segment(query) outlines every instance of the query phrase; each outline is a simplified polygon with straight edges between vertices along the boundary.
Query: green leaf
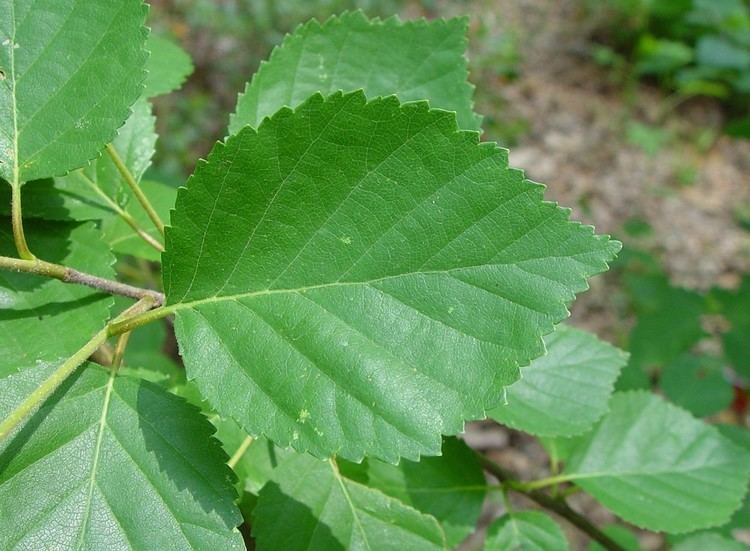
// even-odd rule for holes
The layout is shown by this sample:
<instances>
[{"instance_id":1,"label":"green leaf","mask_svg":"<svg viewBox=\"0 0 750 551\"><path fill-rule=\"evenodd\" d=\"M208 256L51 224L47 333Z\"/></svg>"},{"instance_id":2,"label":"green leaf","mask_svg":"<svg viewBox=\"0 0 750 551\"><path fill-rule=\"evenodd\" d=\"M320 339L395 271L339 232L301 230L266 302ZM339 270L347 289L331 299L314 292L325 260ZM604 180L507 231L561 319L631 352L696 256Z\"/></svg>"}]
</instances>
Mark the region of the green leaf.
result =
<instances>
[{"instance_id":1,"label":"green leaf","mask_svg":"<svg viewBox=\"0 0 750 551\"><path fill-rule=\"evenodd\" d=\"M346 478L341 474L333 461L321 461L304 454L296 454L286 459L276 470L272 480L261 491L253 516L252 528L259 549L268 551L277 549L287 551L305 550L309 551L339 549L371 549L401 551L445 550L444 536L436 520L413 509L377 491Z\"/></svg>"},{"instance_id":2,"label":"green leaf","mask_svg":"<svg viewBox=\"0 0 750 551\"><path fill-rule=\"evenodd\" d=\"M705 335L701 325L701 316L704 310L704 298L695 292L672 286L664 275L632 275L625 280L634 301L637 314L637 322L629 336L630 364L634 367L648 371L663 366L677 358L689 349Z\"/></svg>"},{"instance_id":3,"label":"green leaf","mask_svg":"<svg viewBox=\"0 0 750 551\"><path fill-rule=\"evenodd\" d=\"M133 195L122 182L121 177L109 156L105 154L84 167L64 176L32 182L23 187L23 213L25 218L38 218L50 220L93 220L117 217L115 212L97 189L102 191L120 206L126 205ZM135 178L139 180L150 165L155 149L156 138L155 121L150 103L140 100L134 104L132 113L113 141L113 146ZM0 189L0 210L6 215L10 213L10 189L3 185Z\"/></svg>"},{"instance_id":4,"label":"green leaf","mask_svg":"<svg viewBox=\"0 0 750 551\"><path fill-rule=\"evenodd\" d=\"M112 215L104 219L102 224L103 238L116 254L127 254L157 262L161 256L160 252L141 238L120 216ZM174 207L177 189L165 184L153 181L146 180L141 183L141 188L147 196L157 212L163 220L169 219L170 210ZM130 213L144 231L157 241L161 241L161 235L138 202L131 200L125 210Z\"/></svg>"},{"instance_id":5,"label":"green leaf","mask_svg":"<svg viewBox=\"0 0 750 551\"><path fill-rule=\"evenodd\" d=\"M736 290L732 291L718 289L712 291L711 296L718 304L720 313L726 318L730 325L729 330L722 334L723 351L736 371L745 378L750 380L750 277L745 276L740 287Z\"/></svg>"},{"instance_id":6,"label":"green leaf","mask_svg":"<svg viewBox=\"0 0 750 551\"><path fill-rule=\"evenodd\" d=\"M718 35L707 35L699 38L696 44L696 60L698 64L715 67L723 69L738 70L745 70L750 68L750 49L740 46L728 39Z\"/></svg>"},{"instance_id":7,"label":"green leaf","mask_svg":"<svg viewBox=\"0 0 750 551\"><path fill-rule=\"evenodd\" d=\"M597 338L593 334L561 325L544 339L548 354L535 360L528 366L522 369L522 378L506 389L506 403L489 411L488 415L502 424L538 436L572 436L587 431L607 410L607 405L620 371L627 361L627 354Z\"/></svg>"},{"instance_id":8,"label":"green leaf","mask_svg":"<svg viewBox=\"0 0 750 551\"><path fill-rule=\"evenodd\" d=\"M388 461L440 453L442 435L462 432L464 420L482 418L486 409L499 401L503 387L518 378L518 366L543 353L542 335L568 314L566 304L586 287L586 277L604 270L621 245L567 220L569 212L542 200L542 187L524 179L521 172L507 167L507 153L491 144L478 144L477 133L457 131L453 113L427 109L425 102L400 105L394 96L366 103L362 92L323 98L317 94L295 112L285 109L255 130L249 127L215 147L178 196L164 256L164 279L170 312L176 312L176 330L188 374L218 413L235 419L250 435L264 434L283 447L357 460L367 453Z\"/></svg>"},{"instance_id":9,"label":"green leaf","mask_svg":"<svg viewBox=\"0 0 750 551\"><path fill-rule=\"evenodd\" d=\"M709 550L724 551L748 551L750 547L716 533L707 532L685 538L671 548L674 551L705 551Z\"/></svg>"},{"instance_id":10,"label":"green leaf","mask_svg":"<svg viewBox=\"0 0 750 551\"><path fill-rule=\"evenodd\" d=\"M486 481L476 455L466 444L456 438L447 438L443 446L442 456L425 458L419 462L401 461L397 467L377 460L368 460L366 468L366 484L422 512L436 518L445 532L448 547L453 549L475 530L486 494Z\"/></svg>"},{"instance_id":11,"label":"green leaf","mask_svg":"<svg viewBox=\"0 0 750 551\"><path fill-rule=\"evenodd\" d=\"M0 272L0 377L37 363L50 363L69 357L102 328L108 319L112 302L111 297L92 289L25 273ZM90 223L78 225L74 224L36 221L25 225L26 238L37 254L48 261L60 263L98 276L112 279L115 275L112 266L114 258L100 238L98 230ZM0 255L15 256L10 220L0 218Z\"/></svg>"},{"instance_id":12,"label":"green leaf","mask_svg":"<svg viewBox=\"0 0 750 551\"><path fill-rule=\"evenodd\" d=\"M40 5L33 0L9 0L0 4L0 68L4 75L0 88L0 177L15 185L21 182L59 175L83 165L98 154L128 117L130 107L140 95L145 74L146 52L144 48L147 32L143 26L146 6L137 0L53 0Z\"/></svg>"},{"instance_id":13,"label":"green leaf","mask_svg":"<svg viewBox=\"0 0 750 551\"><path fill-rule=\"evenodd\" d=\"M296 107L316 92L328 95L339 90L348 91L363 89L368 98L397 94L401 102L429 100L432 107L456 112L459 127L470 130L479 130L481 118L473 112L473 86L467 82L467 61L465 57L467 19L401 22L396 16L383 21L377 19L369 20L360 11L329 18L323 25L313 19L285 38L281 45L274 49L269 60L263 63L238 99L236 111L230 119L230 133L235 134L245 125L257 127L264 118L272 115L282 107Z\"/></svg>"},{"instance_id":14,"label":"green leaf","mask_svg":"<svg viewBox=\"0 0 750 551\"><path fill-rule=\"evenodd\" d=\"M171 40L160 36L150 35L146 44L146 49L151 53L146 64L147 73L145 82L144 97L152 97L168 93L180 88L186 79L193 71L193 66L191 58L181 47Z\"/></svg>"},{"instance_id":15,"label":"green leaf","mask_svg":"<svg viewBox=\"0 0 750 551\"><path fill-rule=\"evenodd\" d=\"M662 371L659 383L662 391L672 402L686 409L698 417L704 417L718 412L726 408L731 404L734 394L733 388L722 372L722 362L716 358L695 356L686 354L667 365Z\"/></svg>"},{"instance_id":16,"label":"green leaf","mask_svg":"<svg viewBox=\"0 0 750 551\"><path fill-rule=\"evenodd\" d=\"M498 519L489 526L484 551L567 551L570 547L559 525L544 513L533 511L521 511L508 514Z\"/></svg>"},{"instance_id":17,"label":"green leaf","mask_svg":"<svg viewBox=\"0 0 750 551\"><path fill-rule=\"evenodd\" d=\"M668 74L690 63L693 58L693 49L683 42L656 38L649 34L644 34L638 42L636 54L637 60L635 69L640 74L650 74L661 76Z\"/></svg>"},{"instance_id":18,"label":"green leaf","mask_svg":"<svg viewBox=\"0 0 750 551\"><path fill-rule=\"evenodd\" d=\"M683 410L650 393L640 391L615 394L610 404L611 410L591 432L579 438L564 471L563 479L571 480L598 499L602 504L627 521L646 529L678 533L721 525L727 521L740 504L750 475L750 452L738 447L721 435L716 428L699 421Z\"/></svg>"},{"instance_id":19,"label":"green leaf","mask_svg":"<svg viewBox=\"0 0 750 551\"><path fill-rule=\"evenodd\" d=\"M196 408L152 384L123 377L112 377L104 370L91 365L74 375L11 437L0 446L0 549L37 548L41 545L69 549L244 549L242 539L235 526L242 520L233 502L235 496L223 453L215 440L210 439L212 427ZM6 414L9 398L23 399L28 381L41 368L33 368L0 380L0 413Z\"/></svg>"}]
</instances>

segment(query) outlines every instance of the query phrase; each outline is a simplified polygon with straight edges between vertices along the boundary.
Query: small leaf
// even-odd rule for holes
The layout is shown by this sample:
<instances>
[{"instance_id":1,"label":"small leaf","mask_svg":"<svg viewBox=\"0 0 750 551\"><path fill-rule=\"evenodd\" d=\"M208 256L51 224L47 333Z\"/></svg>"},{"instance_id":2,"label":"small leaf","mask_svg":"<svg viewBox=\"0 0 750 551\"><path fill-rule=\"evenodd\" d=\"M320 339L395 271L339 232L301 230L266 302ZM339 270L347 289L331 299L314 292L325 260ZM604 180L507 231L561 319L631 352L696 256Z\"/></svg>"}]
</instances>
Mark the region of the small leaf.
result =
<instances>
[{"instance_id":1,"label":"small leaf","mask_svg":"<svg viewBox=\"0 0 750 551\"><path fill-rule=\"evenodd\" d=\"M89 288L25 273L0 272L0 377L37 363L53 363L70 356L103 327L109 317L112 298ZM92 223L78 225L74 224L36 221L25 225L26 238L37 254L48 261L60 263L98 276L112 279L115 275L112 266L114 258L100 238L99 232ZM10 220L0 218L0 255L15 256Z\"/></svg>"},{"instance_id":2,"label":"small leaf","mask_svg":"<svg viewBox=\"0 0 750 551\"><path fill-rule=\"evenodd\" d=\"M441 457L424 458L418 462L403 460L396 466L376 460L368 460L366 470L367 486L377 489L407 505L436 518L445 531L448 547L453 549L475 530L486 494L486 481L476 455L466 444L456 438L447 438L444 443Z\"/></svg>"},{"instance_id":3,"label":"small leaf","mask_svg":"<svg viewBox=\"0 0 750 551\"><path fill-rule=\"evenodd\" d=\"M700 320L704 307L704 300L702 296L689 290L671 286L668 280L663 275L631 275L626 280L630 293L634 298L637 315L637 322L629 337L630 364L644 370L648 371L656 367L661 367L677 358L704 336Z\"/></svg>"},{"instance_id":4,"label":"small leaf","mask_svg":"<svg viewBox=\"0 0 750 551\"><path fill-rule=\"evenodd\" d=\"M185 80L193 71L193 66L191 58L181 47L171 40L160 36L150 35L147 41L146 48L150 53L146 66L147 72L143 96L149 98L171 92L181 87Z\"/></svg>"},{"instance_id":5,"label":"small leaf","mask_svg":"<svg viewBox=\"0 0 750 551\"><path fill-rule=\"evenodd\" d=\"M507 166L507 153L490 144L478 144L477 133L457 131L453 113L428 109L425 103L400 104L392 97L366 103L363 93L315 95L295 112L285 109L255 130L249 127L216 147L178 196L164 256L164 280L170 311L176 312L176 331L189 376L220 415L233 418L251 435L264 434L282 447L358 460L366 453L388 461L440 453L442 435L462 432L464 420L482 418L486 409L500 401L503 387L517 379L518 367L544 352L540 337L568 314L565 304L586 287L586 277L604 270L620 245L568 220L568 212L542 200L542 188Z\"/></svg>"},{"instance_id":6,"label":"small leaf","mask_svg":"<svg viewBox=\"0 0 750 551\"><path fill-rule=\"evenodd\" d=\"M726 38L718 35L706 35L700 37L696 44L696 60L699 65L711 66L723 69L736 70L745 70L750 68L750 51L747 47L741 46Z\"/></svg>"},{"instance_id":7,"label":"small leaf","mask_svg":"<svg viewBox=\"0 0 750 551\"><path fill-rule=\"evenodd\" d=\"M569 551L569 545L559 525L546 514L535 511L521 511L507 514L493 522L489 527L484 549L486 551Z\"/></svg>"},{"instance_id":8,"label":"small leaf","mask_svg":"<svg viewBox=\"0 0 750 551\"><path fill-rule=\"evenodd\" d=\"M722 340L724 352L734 368L742 377L750 380L750 277L745 276L739 288L733 291L718 289L712 291L711 296L717 303L721 314L726 318L731 327L722 336Z\"/></svg>"},{"instance_id":9,"label":"small leaf","mask_svg":"<svg viewBox=\"0 0 750 551\"><path fill-rule=\"evenodd\" d=\"M697 420L686 412L647 392L640 391L615 394L610 404L611 410L591 432L578 438L564 471L564 478L573 481L626 521L646 529L678 533L717 526L727 522L742 501L750 474L750 453L738 447L721 435L716 428Z\"/></svg>"},{"instance_id":10,"label":"small leaf","mask_svg":"<svg viewBox=\"0 0 750 551\"><path fill-rule=\"evenodd\" d=\"M145 74L146 52L144 48L147 32L143 25L147 7L137 0L56 0L45 4L43 9L32 0L11 0L0 3L0 67L6 76L0 88L0 119L3 130L0 134L0 177L13 184L62 174L81 166L94 157L114 138L116 131L127 119L130 107L140 95Z\"/></svg>"},{"instance_id":11,"label":"small leaf","mask_svg":"<svg viewBox=\"0 0 750 551\"><path fill-rule=\"evenodd\" d=\"M112 377L100 367L89 366L71 377L14 435L0 445L0 549L39 548L40 544L60 549L245 549L236 525L241 521L224 456L217 442L211 439L212 427L196 408L152 384L123 377ZM42 368L32 368L0 380L0 417L8 413L7 402L25 397L29 378Z\"/></svg>"},{"instance_id":12,"label":"small leaf","mask_svg":"<svg viewBox=\"0 0 750 551\"><path fill-rule=\"evenodd\" d=\"M535 360L528 366L522 369L522 378L506 389L506 402L488 412L489 416L507 426L538 436L572 436L587 431L607 410L607 405L620 371L627 361L627 354L587 332L559 325L555 332L545 338L547 354Z\"/></svg>"},{"instance_id":13,"label":"small leaf","mask_svg":"<svg viewBox=\"0 0 750 551\"><path fill-rule=\"evenodd\" d=\"M718 412L726 408L731 404L734 394L731 384L727 381L722 372L722 362L716 358L695 356L686 354L669 363L661 372L659 384L662 391L673 403L686 409L698 417L704 417Z\"/></svg>"},{"instance_id":14,"label":"small leaf","mask_svg":"<svg viewBox=\"0 0 750 551\"><path fill-rule=\"evenodd\" d=\"M272 115L282 107L296 107L316 92L328 95L339 90L348 91L363 89L368 98L397 94L401 102L429 100L432 107L456 112L459 127L478 131L481 118L473 112L473 86L467 82L467 61L465 57L467 19L401 22L396 16L383 21L367 19L360 11L329 18L323 25L313 19L286 37L281 45L274 49L269 60L263 63L238 99L236 113L230 118L230 133L235 134L245 125L257 127L264 118Z\"/></svg>"},{"instance_id":15,"label":"small leaf","mask_svg":"<svg viewBox=\"0 0 750 551\"><path fill-rule=\"evenodd\" d=\"M309 551L339 549L371 549L401 551L445 550L444 537L437 521L377 491L346 478L341 474L333 461L321 461L304 454L295 454L286 459L276 470L272 480L261 491L253 516L253 533L260 551L282 550L287 551L305 550Z\"/></svg>"}]
</instances>

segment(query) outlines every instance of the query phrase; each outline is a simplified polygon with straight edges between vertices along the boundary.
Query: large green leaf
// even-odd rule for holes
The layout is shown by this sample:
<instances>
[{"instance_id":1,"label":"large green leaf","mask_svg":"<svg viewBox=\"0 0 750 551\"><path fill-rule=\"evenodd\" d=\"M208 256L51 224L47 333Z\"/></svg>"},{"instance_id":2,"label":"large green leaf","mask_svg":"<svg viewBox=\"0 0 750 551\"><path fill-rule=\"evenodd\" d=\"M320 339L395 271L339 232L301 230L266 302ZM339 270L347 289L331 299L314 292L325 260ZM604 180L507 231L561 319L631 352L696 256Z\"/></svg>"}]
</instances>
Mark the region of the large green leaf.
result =
<instances>
[{"instance_id":1,"label":"large green leaf","mask_svg":"<svg viewBox=\"0 0 750 551\"><path fill-rule=\"evenodd\" d=\"M235 419L251 435L265 434L280 446L358 460L366 453L390 461L440 453L442 435L462 432L464 420L480 418L501 399L503 387L517 379L519 366L544 352L541 337L568 314L565 304L586 287L586 277L604 270L620 245L568 219L568 212L542 200L543 187L525 180L521 171L507 168L507 153L492 144L478 144L477 133L457 131L453 113L428 109L425 103L400 104L394 97L366 102L362 92L323 98L317 94L295 112L285 109L255 130L249 127L216 147L178 196L164 256L164 284L188 373L217 412Z\"/></svg>"},{"instance_id":2,"label":"large green leaf","mask_svg":"<svg viewBox=\"0 0 750 551\"><path fill-rule=\"evenodd\" d=\"M197 409L152 384L123 377L111 377L105 370L91 365L72 377L12 436L0 445L0 548L5 549L244 549L241 536L235 527L242 519L233 503L234 493L224 455L216 441L210 438L213 428ZM0 416L5 416L14 397L23 398L38 368L32 368L0 380Z\"/></svg>"},{"instance_id":3,"label":"large green leaf","mask_svg":"<svg viewBox=\"0 0 750 551\"><path fill-rule=\"evenodd\" d=\"M448 438L444 443L441 457L423 458L420 462L402 461L396 466L376 460L368 460L366 469L367 485L395 498L402 502L436 518L445 531L447 544L452 550L475 530L486 494L486 481L476 455L466 444L454 438Z\"/></svg>"},{"instance_id":4,"label":"large green leaf","mask_svg":"<svg viewBox=\"0 0 750 551\"><path fill-rule=\"evenodd\" d=\"M109 316L109 311L113 302L111 298L92 289L25 273L0 272L0 377L39 362L49 363L69 357L102 328ZM26 225L26 235L29 243L40 256L48 261L60 263L101 277L114 278L113 258L94 225L35 221ZM12 233L8 219L0 219L0 254L14 256Z\"/></svg>"},{"instance_id":5,"label":"large green leaf","mask_svg":"<svg viewBox=\"0 0 750 551\"><path fill-rule=\"evenodd\" d=\"M144 92L144 97L152 97L168 93L181 87L183 83L193 70L192 60L184 50L171 40L159 36L151 35L148 39L146 46L150 53L148 61L146 65L147 73Z\"/></svg>"},{"instance_id":6,"label":"large green leaf","mask_svg":"<svg viewBox=\"0 0 750 551\"><path fill-rule=\"evenodd\" d=\"M273 478L261 491L253 516L253 531L259 551L275 550L292 551L324 551L356 549L371 549L401 551L445 550L443 533L435 519L419 512L380 492L362 485L343 476L333 461L321 461L304 454L296 454L288 458L275 470Z\"/></svg>"},{"instance_id":7,"label":"large green leaf","mask_svg":"<svg viewBox=\"0 0 750 551\"><path fill-rule=\"evenodd\" d=\"M396 94L402 102L429 100L432 107L455 111L460 128L479 130L480 118L473 111L473 86L467 82L467 61L465 57L467 19L401 22L397 17L369 20L359 11L329 18L323 25L314 19L301 26L273 51L269 60L263 63L238 99L236 113L230 118L230 133L237 133L245 124L257 127L264 118L272 115L283 106L296 107L314 93L330 94L339 90L348 91L362 89L369 98Z\"/></svg>"},{"instance_id":8,"label":"large green leaf","mask_svg":"<svg viewBox=\"0 0 750 551\"><path fill-rule=\"evenodd\" d=\"M615 394L610 404L611 410L591 432L578 438L564 471L564 479L573 481L626 521L647 529L677 533L717 526L725 523L740 505L750 474L750 454L721 435L716 428L697 420L685 411L648 392L637 391Z\"/></svg>"},{"instance_id":9,"label":"large green leaf","mask_svg":"<svg viewBox=\"0 0 750 551\"><path fill-rule=\"evenodd\" d=\"M489 527L484 549L486 551L567 551L570 547L559 525L544 513L533 511L521 511L507 514L497 520Z\"/></svg>"},{"instance_id":10,"label":"large green leaf","mask_svg":"<svg viewBox=\"0 0 750 551\"><path fill-rule=\"evenodd\" d=\"M0 4L0 70L4 73L0 85L0 177L12 183L59 175L83 165L98 154L128 117L130 107L141 93L147 55L144 48L147 32L143 25L147 7L138 0L6 0Z\"/></svg>"},{"instance_id":11,"label":"large green leaf","mask_svg":"<svg viewBox=\"0 0 750 551\"><path fill-rule=\"evenodd\" d=\"M572 436L588 430L607 410L607 405L620 371L627 361L627 355L620 350L596 338L593 334L561 325L550 335L545 338L547 354L535 360L528 366L522 369L522 378L506 389L506 402L488 413L490 417L510 427L539 436Z\"/></svg>"}]
</instances>

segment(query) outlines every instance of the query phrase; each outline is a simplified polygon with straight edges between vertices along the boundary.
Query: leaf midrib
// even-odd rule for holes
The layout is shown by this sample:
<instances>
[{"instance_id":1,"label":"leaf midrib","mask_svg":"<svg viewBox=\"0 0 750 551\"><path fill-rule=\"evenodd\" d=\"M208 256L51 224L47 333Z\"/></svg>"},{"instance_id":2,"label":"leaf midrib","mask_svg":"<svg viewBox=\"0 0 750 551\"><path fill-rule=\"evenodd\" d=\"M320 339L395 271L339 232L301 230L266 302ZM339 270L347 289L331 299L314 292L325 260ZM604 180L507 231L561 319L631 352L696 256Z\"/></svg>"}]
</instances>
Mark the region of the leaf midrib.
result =
<instances>
[{"instance_id":1,"label":"leaf midrib","mask_svg":"<svg viewBox=\"0 0 750 551\"><path fill-rule=\"evenodd\" d=\"M10 68L12 85L11 90L13 129L13 169L11 187L19 187L19 147L17 114L15 57L16 33L15 1L11 0L10 4L11 8L12 31L11 42L9 45L10 51Z\"/></svg>"},{"instance_id":2,"label":"leaf midrib","mask_svg":"<svg viewBox=\"0 0 750 551\"><path fill-rule=\"evenodd\" d=\"M96 477L102 445L104 432L107 425L107 417L114 385L115 375L115 369L111 369L109 375L106 387L100 420L97 435L97 439L92 460L92 464L88 490L78 541L76 548L80 551L84 544L84 540L89 521L91 514L91 507L93 499L94 488L96 484Z\"/></svg>"},{"instance_id":3,"label":"leaf midrib","mask_svg":"<svg viewBox=\"0 0 750 551\"><path fill-rule=\"evenodd\" d=\"M508 266L539 259L574 258L579 254L572 255L553 256L525 259L519 262L500 262L463 266L446 270L428 270L389 275L366 280L354 281L337 281L291 288L272 289L268 288L229 295L217 295L185 302L179 302L167 305L158 311L163 317L187 308L192 308L205 304L211 304L270 295L281 295L290 293L303 294L308 291L330 288L360 286L371 286L378 283L409 277L437 275L450 275L476 269L491 267ZM528 307L522 304L518 305Z\"/></svg>"},{"instance_id":4,"label":"leaf midrib","mask_svg":"<svg viewBox=\"0 0 750 551\"><path fill-rule=\"evenodd\" d=\"M355 505L339 471L334 459L330 459L329 464L333 472L334 477L339 485L349 508L357 528L360 533L367 550L371 550L372 549L363 526L360 519Z\"/></svg>"}]
</instances>

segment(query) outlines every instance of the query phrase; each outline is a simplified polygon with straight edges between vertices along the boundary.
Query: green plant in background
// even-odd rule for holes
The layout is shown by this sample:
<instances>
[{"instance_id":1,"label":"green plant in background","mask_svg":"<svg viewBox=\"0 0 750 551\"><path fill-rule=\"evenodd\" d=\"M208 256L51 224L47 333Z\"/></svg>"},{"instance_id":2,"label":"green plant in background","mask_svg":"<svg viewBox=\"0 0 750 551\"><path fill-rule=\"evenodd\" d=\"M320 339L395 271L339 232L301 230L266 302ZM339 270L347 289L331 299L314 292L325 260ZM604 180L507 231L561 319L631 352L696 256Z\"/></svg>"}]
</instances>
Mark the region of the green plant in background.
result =
<instances>
[{"instance_id":1,"label":"green plant in background","mask_svg":"<svg viewBox=\"0 0 750 551\"><path fill-rule=\"evenodd\" d=\"M598 62L614 67L621 73L624 58L632 61L632 74L637 77L653 78L665 88L674 92L674 103L695 96L706 96L720 99L727 107L731 120L726 132L736 136L749 137L748 126L750 91L750 7L742 0L678 0L666 2L649 0L608 0L604 2L589 3L589 9L601 23L595 37L602 44L593 51Z\"/></svg>"},{"instance_id":2,"label":"green plant in background","mask_svg":"<svg viewBox=\"0 0 750 551\"><path fill-rule=\"evenodd\" d=\"M628 356L588 333L561 325L570 303L621 249L619 243L569 219L569 211L543 200L543 188L508 166L507 151L480 141L480 116L474 112L466 62L466 19L408 21L368 19L360 11L302 25L277 47L240 94L228 131L181 189L143 179L157 140L150 98L175 89L192 69L188 57L164 37L148 37L145 6L132 0L59 0L43 5L27 0L0 3L0 170L10 215L0 225L0 549L235 549L246 545L237 527L250 525L257 549L453 549L475 531L486 495L496 492L506 498L506 514L490 525L485 548L569 548L557 520L565 519L606 549L625 549L634 537L623 525L601 529L570 507L565 497L574 487L586 491L626 522L651 530L679 534L712 529L679 542L683 548L732 537L717 527L743 525L732 515L744 501L750 466L746 431L738 426L724 432L648 391L612 392ZM550 453L550 471L524 481L456 439L466 421L487 417L540 438ZM506 497L512 492L527 496L544 510L517 510Z\"/></svg>"}]
</instances>

